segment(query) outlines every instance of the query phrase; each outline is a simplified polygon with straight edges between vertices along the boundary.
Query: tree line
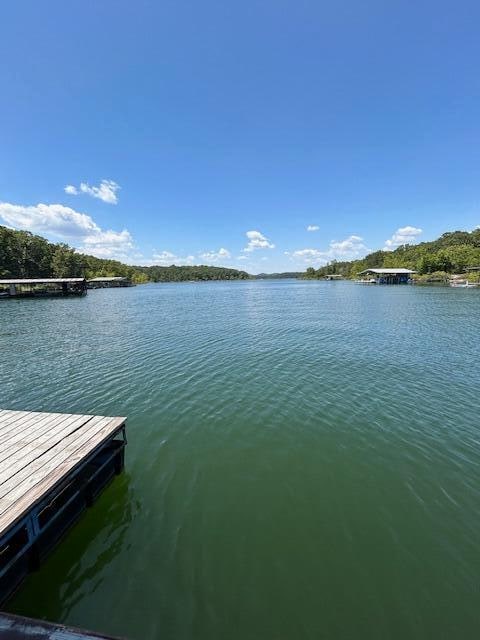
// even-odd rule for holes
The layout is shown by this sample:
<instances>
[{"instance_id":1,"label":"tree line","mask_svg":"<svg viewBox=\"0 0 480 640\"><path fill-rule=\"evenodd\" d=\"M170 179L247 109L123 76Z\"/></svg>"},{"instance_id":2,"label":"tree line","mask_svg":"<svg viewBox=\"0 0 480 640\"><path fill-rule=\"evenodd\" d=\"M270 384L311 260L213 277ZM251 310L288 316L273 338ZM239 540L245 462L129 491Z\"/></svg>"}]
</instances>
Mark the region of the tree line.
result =
<instances>
[{"instance_id":1,"label":"tree line","mask_svg":"<svg viewBox=\"0 0 480 640\"><path fill-rule=\"evenodd\" d=\"M64 243L52 243L42 237L26 231L18 231L0 225L0 278L40 278L63 277L83 277L87 278L121 276L129 278L133 283L201 280L199 281L245 279L251 277L246 272L221 267L201 266L131 266L115 260L99 258L81 253Z\"/></svg>"},{"instance_id":2,"label":"tree line","mask_svg":"<svg viewBox=\"0 0 480 640\"><path fill-rule=\"evenodd\" d=\"M131 266L115 260L99 258L81 253L64 243L52 243L42 237L26 231L18 231L0 225L0 278L82 277L86 278L120 276L129 278L135 283L152 282L227 280L244 280L252 277L247 272L221 267L205 266ZM349 261L334 261L317 269L309 267L303 277L315 279L331 274L338 274L348 278L357 277L358 273L369 268L389 268L404 267L413 269L423 278L440 278L449 274L464 272L467 267L480 266L480 228L471 232L457 231L446 233L436 240L412 245L403 245L392 251L376 251L359 260ZM289 273L276 276L299 277L299 273ZM266 273L256 277L268 277Z\"/></svg>"},{"instance_id":3,"label":"tree line","mask_svg":"<svg viewBox=\"0 0 480 640\"><path fill-rule=\"evenodd\" d=\"M420 277L426 279L445 276L455 273L463 273L467 267L480 266L480 228L471 232L463 231L446 232L436 240L413 245L405 244L392 251L385 251L381 250L373 252L361 259L352 261L333 261L328 264L317 269L312 267L308 268L305 277L315 279L322 278L328 275L338 274L348 278L357 277L360 272L370 268L395 268L404 267L416 271Z\"/></svg>"},{"instance_id":4,"label":"tree line","mask_svg":"<svg viewBox=\"0 0 480 640\"><path fill-rule=\"evenodd\" d=\"M242 280L249 279L250 275L246 272L228 268L203 265L193 266L180 266L172 265L170 266L160 266L136 267L142 273L146 275L149 281L156 282L202 281L217 280Z\"/></svg>"}]
</instances>

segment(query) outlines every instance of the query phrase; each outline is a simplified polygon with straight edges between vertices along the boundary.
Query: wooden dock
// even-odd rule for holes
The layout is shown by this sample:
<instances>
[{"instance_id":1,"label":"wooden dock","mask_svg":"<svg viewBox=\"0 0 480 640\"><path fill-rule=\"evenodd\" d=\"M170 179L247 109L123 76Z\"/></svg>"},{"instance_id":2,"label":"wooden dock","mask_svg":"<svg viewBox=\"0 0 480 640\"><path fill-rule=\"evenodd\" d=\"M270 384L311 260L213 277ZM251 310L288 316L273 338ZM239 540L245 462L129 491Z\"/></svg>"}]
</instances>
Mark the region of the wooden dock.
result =
<instances>
[{"instance_id":1,"label":"wooden dock","mask_svg":"<svg viewBox=\"0 0 480 640\"><path fill-rule=\"evenodd\" d=\"M71 414L0 410L0 603L9 597L29 572L36 567L112 478L123 469L126 439L125 430L126 418Z\"/></svg>"}]
</instances>

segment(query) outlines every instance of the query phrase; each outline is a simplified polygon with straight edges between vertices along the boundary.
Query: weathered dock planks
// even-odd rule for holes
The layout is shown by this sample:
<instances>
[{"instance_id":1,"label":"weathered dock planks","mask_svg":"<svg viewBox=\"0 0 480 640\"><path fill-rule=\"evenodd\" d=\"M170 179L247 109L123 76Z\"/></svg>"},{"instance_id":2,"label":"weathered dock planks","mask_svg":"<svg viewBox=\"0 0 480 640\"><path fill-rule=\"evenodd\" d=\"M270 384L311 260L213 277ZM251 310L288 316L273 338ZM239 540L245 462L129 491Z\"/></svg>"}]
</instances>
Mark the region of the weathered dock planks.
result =
<instances>
[{"instance_id":1,"label":"weathered dock planks","mask_svg":"<svg viewBox=\"0 0 480 640\"><path fill-rule=\"evenodd\" d=\"M0 602L8 597L25 576L48 552L112 477L123 469L126 418L71 414L0 410Z\"/></svg>"}]
</instances>

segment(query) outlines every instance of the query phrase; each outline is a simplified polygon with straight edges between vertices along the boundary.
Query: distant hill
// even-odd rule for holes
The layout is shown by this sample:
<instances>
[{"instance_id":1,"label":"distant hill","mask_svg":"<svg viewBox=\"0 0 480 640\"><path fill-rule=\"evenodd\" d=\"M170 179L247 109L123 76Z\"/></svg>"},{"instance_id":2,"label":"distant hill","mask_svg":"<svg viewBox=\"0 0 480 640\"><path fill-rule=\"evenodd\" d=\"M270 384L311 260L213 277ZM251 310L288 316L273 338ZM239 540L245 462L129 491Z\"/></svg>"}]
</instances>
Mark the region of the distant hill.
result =
<instances>
[{"instance_id":1,"label":"distant hill","mask_svg":"<svg viewBox=\"0 0 480 640\"><path fill-rule=\"evenodd\" d=\"M417 271L419 275L424 276L437 273L441 274L462 273L468 266L480 266L480 228L471 232L463 231L446 232L436 240L413 245L405 244L392 251L376 251L359 260L340 262L334 261L318 269L309 268L303 277L317 279L329 274L340 274L347 278L354 277L360 272L369 268L381 267L388 268L405 267Z\"/></svg>"},{"instance_id":2,"label":"distant hill","mask_svg":"<svg viewBox=\"0 0 480 640\"><path fill-rule=\"evenodd\" d=\"M151 281L158 282L195 280L196 281L246 279L250 278L249 273L232 269L208 266L173 266L164 267L158 266L142 267L127 265L115 260L103 259L80 253L63 243L52 243L42 237L26 231L18 231L0 225L0 278L15 278L84 277L89 278L115 276L126 276L136 283Z\"/></svg>"},{"instance_id":3,"label":"distant hill","mask_svg":"<svg viewBox=\"0 0 480 640\"><path fill-rule=\"evenodd\" d=\"M178 266L173 265L169 266L134 267L147 277L149 281L158 282L197 281L222 280L244 280L252 277L246 272L228 268L202 265L198 266Z\"/></svg>"},{"instance_id":4,"label":"distant hill","mask_svg":"<svg viewBox=\"0 0 480 640\"><path fill-rule=\"evenodd\" d=\"M305 274L302 272L282 272L280 273L262 273L252 276L256 279L277 279L298 278L302 278Z\"/></svg>"}]
</instances>

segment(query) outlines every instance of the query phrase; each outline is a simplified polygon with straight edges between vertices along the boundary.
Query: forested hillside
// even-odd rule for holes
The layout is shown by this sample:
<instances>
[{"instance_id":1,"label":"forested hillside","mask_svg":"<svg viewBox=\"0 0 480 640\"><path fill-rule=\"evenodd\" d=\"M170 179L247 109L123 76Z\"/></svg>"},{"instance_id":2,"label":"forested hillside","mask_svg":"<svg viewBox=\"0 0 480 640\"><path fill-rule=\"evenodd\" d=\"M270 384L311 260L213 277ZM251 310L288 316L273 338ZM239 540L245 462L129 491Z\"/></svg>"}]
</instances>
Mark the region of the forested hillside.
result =
<instances>
[{"instance_id":1,"label":"forested hillside","mask_svg":"<svg viewBox=\"0 0 480 640\"><path fill-rule=\"evenodd\" d=\"M44 238L25 231L17 231L0 225L0 278L22 278L67 277L83 276L89 278L104 276L126 276L136 283L151 281L175 281L204 280L246 279L250 277L246 272L219 267L199 266L138 267L127 265L115 260L103 259L80 253L63 243L51 243Z\"/></svg>"},{"instance_id":2,"label":"forested hillside","mask_svg":"<svg viewBox=\"0 0 480 640\"><path fill-rule=\"evenodd\" d=\"M302 272L279 272L275 273L261 273L256 275L254 279L293 279L302 278L305 274Z\"/></svg>"},{"instance_id":3,"label":"forested hillside","mask_svg":"<svg viewBox=\"0 0 480 640\"><path fill-rule=\"evenodd\" d=\"M329 274L340 274L346 277L354 277L360 272L368 268L383 267L387 268L402 267L413 269L421 275L440 273L448 274L455 273L462 273L468 266L480 266L480 228L471 232L461 231L447 232L435 241L421 243L414 245L403 245L392 251L376 251L359 260L344 262L333 261L327 265L318 269L308 268L306 278L321 278Z\"/></svg>"},{"instance_id":4,"label":"forested hillside","mask_svg":"<svg viewBox=\"0 0 480 640\"><path fill-rule=\"evenodd\" d=\"M197 266L173 266L162 266L136 267L139 271L147 276L148 281L157 282L197 281L220 280L242 280L250 278L249 274L243 271L227 268L201 265Z\"/></svg>"}]
</instances>

